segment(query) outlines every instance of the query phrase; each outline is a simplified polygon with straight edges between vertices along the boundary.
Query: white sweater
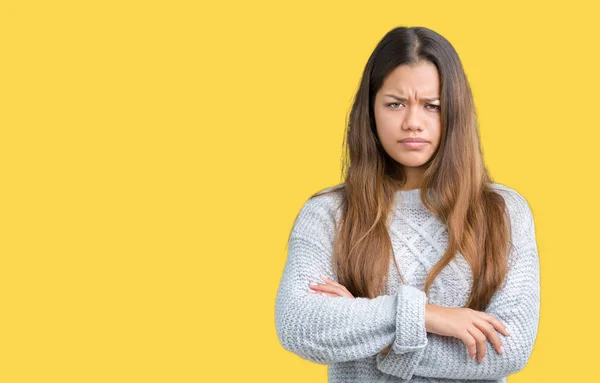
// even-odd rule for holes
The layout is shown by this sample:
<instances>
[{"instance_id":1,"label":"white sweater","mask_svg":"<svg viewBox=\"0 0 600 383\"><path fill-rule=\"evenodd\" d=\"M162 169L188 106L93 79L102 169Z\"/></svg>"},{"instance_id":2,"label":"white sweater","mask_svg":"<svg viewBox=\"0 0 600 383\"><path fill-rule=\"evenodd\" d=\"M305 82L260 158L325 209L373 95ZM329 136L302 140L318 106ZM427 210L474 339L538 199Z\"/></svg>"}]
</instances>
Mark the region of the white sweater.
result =
<instances>
[{"instance_id":1,"label":"white sweater","mask_svg":"<svg viewBox=\"0 0 600 383\"><path fill-rule=\"evenodd\" d=\"M427 303L448 307L465 307L473 283L469 265L460 253L435 279L428 297L423 290L427 273L442 255L448 244L448 231L442 221L422 205L418 189L398 192L389 229L396 259L406 283L402 283L394 265L390 260L389 282L385 294L374 298L330 297L308 293L309 282L321 282L320 274L336 280L331 263L334 228L340 217L340 196L329 194L307 200L301 209L294 224L288 244L288 255L276 297L275 312L276 331L283 347L306 360L328 365L329 382L409 382L413 383L436 382L507 382L505 377L524 368L532 352L538 329L540 302L540 272L533 216L527 201L513 189L494 182L492 186L505 199L512 226L512 244L509 257L509 272L501 289L494 294L486 311L508 326L510 336L498 333L505 351L499 355L488 339L486 356L483 363L470 359L466 345L460 339L426 332L425 323L425 307ZM390 344L392 348L386 356L379 353Z\"/></svg>"}]
</instances>

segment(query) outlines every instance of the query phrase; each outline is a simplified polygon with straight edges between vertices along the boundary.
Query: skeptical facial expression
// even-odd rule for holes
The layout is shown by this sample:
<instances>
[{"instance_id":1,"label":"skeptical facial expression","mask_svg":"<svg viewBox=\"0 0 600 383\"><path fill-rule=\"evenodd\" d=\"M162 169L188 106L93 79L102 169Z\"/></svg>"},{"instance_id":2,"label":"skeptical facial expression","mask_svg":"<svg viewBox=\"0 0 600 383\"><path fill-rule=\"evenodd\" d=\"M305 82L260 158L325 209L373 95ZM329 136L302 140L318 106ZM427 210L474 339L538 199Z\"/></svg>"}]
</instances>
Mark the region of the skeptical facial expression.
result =
<instances>
[{"instance_id":1,"label":"skeptical facial expression","mask_svg":"<svg viewBox=\"0 0 600 383\"><path fill-rule=\"evenodd\" d=\"M374 103L374 116L376 124L376 129L379 140L390 157L403 166L417 168L422 167L431 157L438 147L441 133L441 126L439 76L436 66L429 62L424 62L414 66L402 65L394 69L386 78L376 95Z\"/></svg>"}]
</instances>

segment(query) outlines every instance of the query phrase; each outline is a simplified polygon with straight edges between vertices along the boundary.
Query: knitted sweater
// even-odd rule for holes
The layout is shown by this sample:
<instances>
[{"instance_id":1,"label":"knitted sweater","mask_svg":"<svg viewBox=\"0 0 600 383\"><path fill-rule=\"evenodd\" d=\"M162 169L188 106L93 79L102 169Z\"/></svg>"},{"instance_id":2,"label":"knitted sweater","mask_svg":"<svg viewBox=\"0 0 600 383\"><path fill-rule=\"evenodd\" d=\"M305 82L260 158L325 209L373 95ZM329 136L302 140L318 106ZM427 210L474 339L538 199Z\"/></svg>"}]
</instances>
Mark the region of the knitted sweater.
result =
<instances>
[{"instance_id":1,"label":"knitted sweater","mask_svg":"<svg viewBox=\"0 0 600 383\"><path fill-rule=\"evenodd\" d=\"M448 307L465 307L472 284L471 268L459 252L434 280L428 296L424 291L425 277L448 246L448 231L442 221L423 206L418 189L397 192L389 230L395 256L402 275L398 274L392 260L385 294L372 298L331 297L308 293L309 282L321 282L320 274L336 280L331 261L335 225L340 217L340 197L334 194L323 195L305 201L295 221L289 238L287 258L275 301L276 331L280 342L285 349L309 361L328 365L328 382L394 382L407 383L506 382L506 377L524 368L532 352L538 329L540 302L540 285L539 262L532 212L526 200L517 191L493 182L492 187L505 199L511 223L512 246L509 255L509 271L502 288L494 294L486 311L508 327L510 336L497 332L505 351L499 355L488 339L486 357L482 363L469 358L467 347L461 339L427 332L425 326L425 307L426 303ZM379 352L391 344L393 348L385 355Z\"/></svg>"}]
</instances>

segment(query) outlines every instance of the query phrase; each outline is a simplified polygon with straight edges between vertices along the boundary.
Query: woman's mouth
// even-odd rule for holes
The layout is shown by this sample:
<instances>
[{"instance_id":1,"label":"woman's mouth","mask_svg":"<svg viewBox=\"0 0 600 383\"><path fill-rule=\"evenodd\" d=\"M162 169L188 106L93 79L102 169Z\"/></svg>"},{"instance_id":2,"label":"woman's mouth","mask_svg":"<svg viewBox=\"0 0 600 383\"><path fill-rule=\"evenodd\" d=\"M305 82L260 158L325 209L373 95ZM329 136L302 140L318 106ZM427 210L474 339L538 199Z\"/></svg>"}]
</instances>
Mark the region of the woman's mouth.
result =
<instances>
[{"instance_id":1,"label":"woman's mouth","mask_svg":"<svg viewBox=\"0 0 600 383\"><path fill-rule=\"evenodd\" d=\"M428 145L428 142L424 141L412 141L409 140L405 141L399 141L399 142L403 147L411 149L421 149Z\"/></svg>"}]
</instances>

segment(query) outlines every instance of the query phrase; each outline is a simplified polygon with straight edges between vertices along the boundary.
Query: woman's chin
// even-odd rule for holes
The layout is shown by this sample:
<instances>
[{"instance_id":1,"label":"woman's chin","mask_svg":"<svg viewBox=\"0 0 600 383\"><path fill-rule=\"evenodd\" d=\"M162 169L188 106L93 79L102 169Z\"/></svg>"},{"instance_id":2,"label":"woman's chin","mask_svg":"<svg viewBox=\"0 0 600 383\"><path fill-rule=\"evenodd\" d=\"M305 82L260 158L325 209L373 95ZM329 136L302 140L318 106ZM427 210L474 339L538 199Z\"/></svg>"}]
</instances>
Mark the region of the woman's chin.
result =
<instances>
[{"instance_id":1,"label":"woman's chin","mask_svg":"<svg viewBox=\"0 0 600 383\"><path fill-rule=\"evenodd\" d=\"M401 165L407 167L411 167L416 168L421 167L425 164L427 163L428 158L426 159L396 159L397 162Z\"/></svg>"}]
</instances>

